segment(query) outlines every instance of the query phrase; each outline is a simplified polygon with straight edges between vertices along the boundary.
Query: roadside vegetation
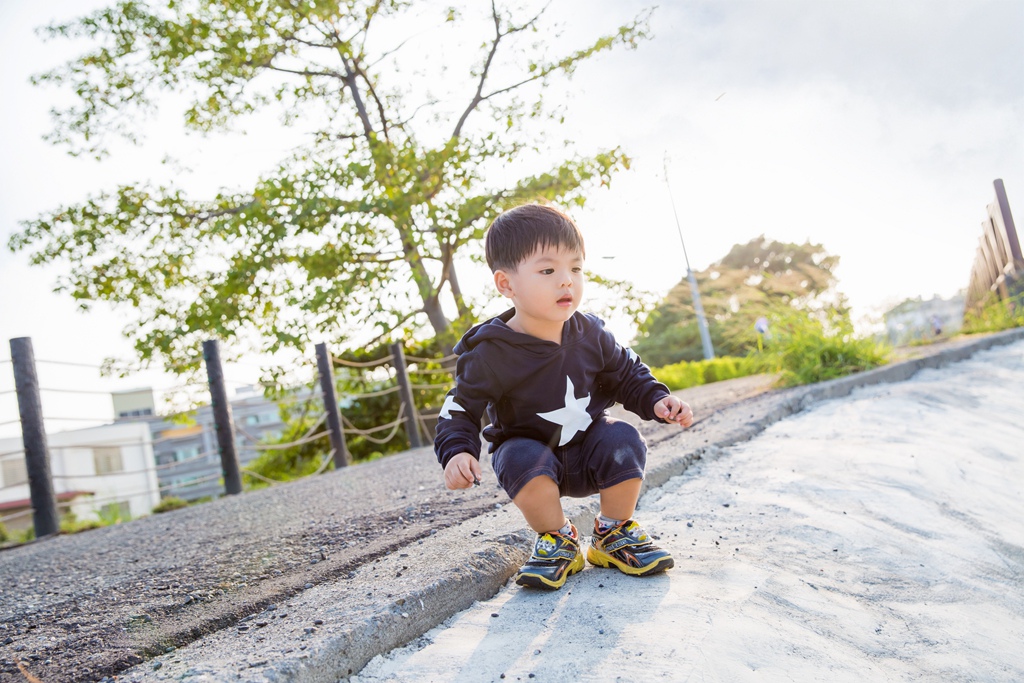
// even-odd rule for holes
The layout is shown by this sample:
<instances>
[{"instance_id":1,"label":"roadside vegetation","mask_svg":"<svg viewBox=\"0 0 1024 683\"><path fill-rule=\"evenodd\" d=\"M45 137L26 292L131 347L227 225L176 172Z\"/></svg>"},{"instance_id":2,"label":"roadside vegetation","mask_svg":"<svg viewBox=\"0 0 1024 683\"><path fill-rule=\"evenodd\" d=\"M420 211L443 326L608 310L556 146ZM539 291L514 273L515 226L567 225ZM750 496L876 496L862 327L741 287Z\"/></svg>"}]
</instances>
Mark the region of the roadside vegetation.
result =
<instances>
[{"instance_id":1,"label":"roadside vegetation","mask_svg":"<svg viewBox=\"0 0 1024 683\"><path fill-rule=\"evenodd\" d=\"M1024 291L1015 296L1005 300L993 298L979 309L965 311L963 334L990 333L1024 326Z\"/></svg>"},{"instance_id":2,"label":"roadside vegetation","mask_svg":"<svg viewBox=\"0 0 1024 683\"><path fill-rule=\"evenodd\" d=\"M760 350L756 347L743 357L722 357L709 360L686 361L653 369L654 375L671 389L676 390L739 377L765 373L778 374L777 386L786 387L829 380L883 365L888 362L890 350L885 345L874 340L856 335L847 313L833 309L816 313L794 309L779 308L770 315L772 334L762 341Z\"/></svg>"},{"instance_id":3,"label":"roadside vegetation","mask_svg":"<svg viewBox=\"0 0 1024 683\"><path fill-rule=\"evenodd\" d=\"M726 256L695 274L717 359L702 360L703 354L690 287L684 277L663 300L639 322L640 335L633 347L653 369L656 376L674 390L760 373L778 373L780 387L827 380L879 366L888 361L888 347L855 334L844 298L837 290L833 270L840 260L816 243L795 244L776 241L762 235L747 243L734 245ZM757 331L758 321L769 330L765 333Z\"/></svg>"},{"instance_id":4,"label":"roadside vegetation","mask_svg":"<svg viewBox=\"0 0 1024 683\"><path fill-rule=\"evenodd\" d=\"M847 310L833 308L818 312L792 310L777 310L773 317L772 336L760 357L764 371L779 373L779 386L787 387L830 380L883 365L889 361L890 350L884 343L856 335Z\"/></svg>"}]
</instances>

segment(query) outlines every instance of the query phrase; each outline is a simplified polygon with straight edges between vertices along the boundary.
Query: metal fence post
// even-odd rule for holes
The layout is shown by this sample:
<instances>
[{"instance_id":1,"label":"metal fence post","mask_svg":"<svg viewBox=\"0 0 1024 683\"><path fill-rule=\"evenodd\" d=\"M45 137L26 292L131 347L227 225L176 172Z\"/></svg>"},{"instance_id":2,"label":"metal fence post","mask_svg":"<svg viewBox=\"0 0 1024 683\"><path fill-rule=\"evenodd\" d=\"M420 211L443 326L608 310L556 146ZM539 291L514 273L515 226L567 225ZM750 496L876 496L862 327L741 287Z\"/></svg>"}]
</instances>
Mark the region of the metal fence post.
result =
<instances>
[{"instance_id":1,"label":"metal fence post","mask_svg":"<svg viewBox=\"0 0 1024 683\"><path fill-rule=\"evenodd\" d=\"M331 355L324 342L315 346L321 388L331 444L334 451L334 465L336 469L346 467L349 463L349 456L346 445L338 407Z\"/></svg>"},{"instance_id":2,"label":"metal fence post","mask_svg":"<svg viewBox=\"0 0 1024 683\"><path fill-rule=\"evenodd\" d=\"M242 485L239 461L235 445L233 420L230 402L228 401L219 351L219 342L215 340L207 340L202 343L204 361L206 365L216 434L225 482L226 493L230 495L242 493Z\"/></svg>"},{"instance_id":3,"label":"metal fence post","mask_svg":"<svg viewBox=\"0 0 1024 683\"><path fill-rule=\"evenodd\" d=\"M404 354L403 342L396 342L390 345L390 349L393 356L393 362L400 389L400 395L404 411L407 434L412 448L419 448L423 446L418 426L417 413L413 397Z\"/></svg>"},{"instance_id":4,"label":"metal fence post","mask_svg":"<svg viewBox=\"0 0 1024 683\"><path fill-rule=\"evenodd\" d=\"M30 495L33 512L33 521L36 538L42 538L59 532L59 518L53 486L46 435L43 420L38 381L31 338L25 337L9 340L15 382Z\"/></svg>"}]
</instances>

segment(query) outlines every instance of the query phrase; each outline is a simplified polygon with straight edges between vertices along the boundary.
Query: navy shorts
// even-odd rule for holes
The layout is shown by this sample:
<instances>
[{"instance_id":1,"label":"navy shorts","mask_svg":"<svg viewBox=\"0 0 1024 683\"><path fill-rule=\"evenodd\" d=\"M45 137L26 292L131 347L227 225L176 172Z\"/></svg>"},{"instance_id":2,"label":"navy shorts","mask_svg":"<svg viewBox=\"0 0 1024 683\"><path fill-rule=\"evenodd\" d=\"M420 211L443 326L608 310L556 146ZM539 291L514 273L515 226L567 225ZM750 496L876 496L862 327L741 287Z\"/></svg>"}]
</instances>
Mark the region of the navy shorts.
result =
<instances>
[{"instance_id":1,"label":"navy shorts","mask_svg":"<svg viewBox=\"0 0 1024 683\"><path fill-rule=\"evenodd\" d=\"M538 476L547 476L557 482L561 496L584 497L631 479L643 478L647 452L645 440L630 423L605 416L596 419L588 429L581 444L552 448L548 444L523 437L512 438L499 445L492 454L492 465L499 483L509 496L514 499L521 489L532 479Z\"/></svg>"}]
</instances>

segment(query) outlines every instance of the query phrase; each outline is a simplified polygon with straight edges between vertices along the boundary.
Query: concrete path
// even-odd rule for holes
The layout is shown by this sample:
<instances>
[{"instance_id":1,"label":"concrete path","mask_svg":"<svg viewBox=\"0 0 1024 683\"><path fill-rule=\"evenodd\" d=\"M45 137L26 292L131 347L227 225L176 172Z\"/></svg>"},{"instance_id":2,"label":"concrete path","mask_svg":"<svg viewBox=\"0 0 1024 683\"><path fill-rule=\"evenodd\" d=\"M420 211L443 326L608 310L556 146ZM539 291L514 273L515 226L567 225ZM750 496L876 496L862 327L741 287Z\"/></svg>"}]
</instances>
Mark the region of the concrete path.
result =
<instances>
[{"instance_id":1,"label":"concrete path","mask_svg":"<svg viewBox=\"0 0 1024 683\"><path fill-rule=\"evenodd\" d=\"M352 681L744 681L1024 681L1024 340L937 370L924 370L906 382L865 387L772 425L749 442L704 453L700 462L643 498L638 518L677 558L676 568L660 576L638 579L589 567L557 593L533 592L509 584L494 597L456 615L407 646L373 659Z\"/></svg>"}]
</instances>

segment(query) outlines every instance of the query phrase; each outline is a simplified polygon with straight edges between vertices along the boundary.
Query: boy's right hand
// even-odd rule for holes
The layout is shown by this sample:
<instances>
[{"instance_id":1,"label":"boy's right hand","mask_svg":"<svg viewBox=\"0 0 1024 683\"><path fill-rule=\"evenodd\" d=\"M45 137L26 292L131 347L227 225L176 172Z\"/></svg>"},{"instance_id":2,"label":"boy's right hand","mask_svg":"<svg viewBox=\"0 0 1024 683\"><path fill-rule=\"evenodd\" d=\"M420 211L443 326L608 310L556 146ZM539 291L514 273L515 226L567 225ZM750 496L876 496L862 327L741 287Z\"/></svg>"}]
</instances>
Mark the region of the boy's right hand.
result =
<instances>
[{"instance_id":1,"label":"boy's right hand","mask_svg":"<svg viewBox=\"0 0 1024 683\"><path fill-rule=\"evenodd\" d=\"M463 452L456 455L449 461L444 470L445 483L448 489L461 489L468 488L474 485L475 481L479 481L481 477L481 470L479 462L474 456L467 452Z\"/></svg>"}]
</instances>

